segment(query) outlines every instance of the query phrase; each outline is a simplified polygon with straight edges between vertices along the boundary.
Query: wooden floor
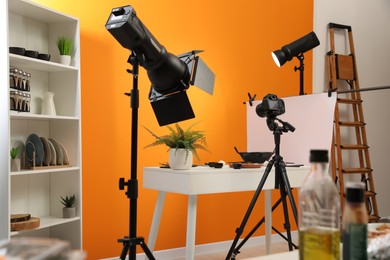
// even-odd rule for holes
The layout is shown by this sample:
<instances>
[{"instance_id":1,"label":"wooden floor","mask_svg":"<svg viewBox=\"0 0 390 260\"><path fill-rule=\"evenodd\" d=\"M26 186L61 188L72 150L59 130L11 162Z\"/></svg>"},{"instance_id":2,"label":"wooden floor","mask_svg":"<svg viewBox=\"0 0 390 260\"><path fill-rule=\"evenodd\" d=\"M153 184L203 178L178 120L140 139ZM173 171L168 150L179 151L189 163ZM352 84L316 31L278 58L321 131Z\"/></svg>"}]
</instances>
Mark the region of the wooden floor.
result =
<instances>
[{"instance_id":1,"label":"wooden floor","mask_svg":"<svg viewBox=\"0 0 390 260\"><path fill-rule=\"evenodd\" d=\"M262 247L244 247L240 250L241 252L236 257L237 260L260 256L265 255L266 255L266 251L265 246L260 246ZM228 252L224 251L225 252L219 252L211 253L196 255L194 259L195 260L214 260L225 259L227 255ZM272 244L272 253L279 253L288 251L288 246L287 242L276 242ZM174 258L173 260L184 260L185 258L186 257L182 257L178 258Z\"/></svg>"}]
</instances>

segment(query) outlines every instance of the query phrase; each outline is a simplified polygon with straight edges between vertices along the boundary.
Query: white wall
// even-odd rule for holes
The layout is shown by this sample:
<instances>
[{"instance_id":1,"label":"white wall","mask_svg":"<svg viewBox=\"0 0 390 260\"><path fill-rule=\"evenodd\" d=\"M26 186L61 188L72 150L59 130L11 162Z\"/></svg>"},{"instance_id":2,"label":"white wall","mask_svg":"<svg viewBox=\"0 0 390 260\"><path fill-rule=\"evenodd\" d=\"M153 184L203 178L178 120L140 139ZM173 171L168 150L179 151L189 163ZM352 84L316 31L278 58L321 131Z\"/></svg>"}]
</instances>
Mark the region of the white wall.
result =
<instances>
[{"instance_id":1,"label":"white wall","mask_svg":"<svg viewBox=\"0 0 390 260\"><path fill-rule=\"evenodd\" d=\"M359 80L361 88L390 85L390 28L390 0L382 0L368 1L364 0L314 0L314 29L322 45L314 49L313 72L313 92L318 93L327 88L326 81L325 55L329 49L329 34L327 28L329 22L343 24L352 26L353 37L357 62ZM389 113L390 109L390 90L362 92L363 105L370 149L371 164L374 170L374 179L380 217L390 216L390 204L387 200L390 195L390 170L387 165L387 161L390 154L390 139L387 131L390 127Z\"/></svg>"}]
</instances>

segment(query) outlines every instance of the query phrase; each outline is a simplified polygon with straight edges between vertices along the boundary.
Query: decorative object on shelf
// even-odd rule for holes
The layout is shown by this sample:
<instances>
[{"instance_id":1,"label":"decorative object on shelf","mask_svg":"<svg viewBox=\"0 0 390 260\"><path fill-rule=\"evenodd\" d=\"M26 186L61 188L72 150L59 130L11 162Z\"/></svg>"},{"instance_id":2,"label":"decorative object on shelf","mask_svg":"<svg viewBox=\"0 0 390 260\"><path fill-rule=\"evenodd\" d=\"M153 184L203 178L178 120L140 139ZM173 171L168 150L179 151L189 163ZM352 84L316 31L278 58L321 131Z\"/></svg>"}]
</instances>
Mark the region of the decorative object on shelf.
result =
<instances>
[{"instance_id":1,"label":"decorative object on shelf","mask_svg":"<svg viewBox=\"0 0 390 260\"><path fill-rule=\"evenodd\" d=\"M25 48L19 47L9 47L9 52L15 54L24 56L25 54L25 50L26 52Z\"/></svg>"},{"instance_id":2,"label":"decorative object on shelf","mask_svg":"<svg viewBox=\"0 0 390 260\"><path fill-rule=\"evenodd\" d=\"M196 150L199 149L207 151L206 147L207 145L205 135L203 131L196 130L192 130L192 129L196 123L192 124L188 128L184 130L176 122L175 126L175 130L172 126L167 126L170 133L166 135L160 136L157 135L147 128L143 127L157 139L154 142L146 146L145 148L159 145L167 145L170 149L169 164L172 169L187 169L191 168L193 159L192 153L198 160L199 158ZM181 148L183 152L180 151Z\"/></svg>"},{"instance_id":3,"label":"decorative object on shelf","mask_svg":"<svg viewBox=\"0 0 390 260\"><path fill-rule=\"evenodd\" d=\"M61 196L61 202L64 206L63 211L63 218L72 218L76 216L75 205L76 200L75 195L73 195L68 197L67 195L65 198Z\"/></svg>"},{"instance_id":4,"label":"decorative object on shelf","mask_svg":"<svg viewBox=\"0 0 390 260\"><path fill-rule=\"evenodd\" d=\"M60 62L61 64L69 66L71 62L71 55L73 51L73 43L71 39L67 37L63 36L62 36L57 39L57 46L59 50L60 54Z\"/></svg>"},{"instance_id":5,"label":"decorative object on shelf","mask_svg":"<svg viewBox=\"0 0 390 260\"><path fill-rule=\"evenodd\" d=\"M44 92L43 99L41 113L42 114L46 115L50 115L55 116L56 114L56 110L54 102L54 93L52 92L46 92L45 94Z\"/></svg>"},{"instance_id":6,"label":"decorative object on shelf","mask_svg":"<svg viewBox=\"0 0 390 260\"><path fill-rule=\"evenodd\" d=\"M16 146L16 147L11 148L10 152L11 160L11 171L13 172L20 171L21 167L21 162L20 158L17 158L17 157L19 153L19 147Z\"/></svg>"},{"instance_id":7,"label":"decorative object on shelf","mask_svg":"<svg viewBox=\"0 0 390 260\"><path fill-rule=\"evenodd\" d=\"M11 226L11 231L19 231L35 229L39 227L40 225L40 219L35 217L31 217L31 215L29 214L11 214L10 222Z\"/></svg>"},{"instance_id":8,"label":"decorative object on shelf","mask_svg":"<svg viewBox=\"0 0 390 260\"><path fill-rule=\"evenodd\" d=\"M28 137L26 141L25 148L25 152L26 158L32 167L38 166L42 166L44 159L45 154L44 153L44 148L41 140L37 134L31 133Z\"/></svg>"}]
</instances>

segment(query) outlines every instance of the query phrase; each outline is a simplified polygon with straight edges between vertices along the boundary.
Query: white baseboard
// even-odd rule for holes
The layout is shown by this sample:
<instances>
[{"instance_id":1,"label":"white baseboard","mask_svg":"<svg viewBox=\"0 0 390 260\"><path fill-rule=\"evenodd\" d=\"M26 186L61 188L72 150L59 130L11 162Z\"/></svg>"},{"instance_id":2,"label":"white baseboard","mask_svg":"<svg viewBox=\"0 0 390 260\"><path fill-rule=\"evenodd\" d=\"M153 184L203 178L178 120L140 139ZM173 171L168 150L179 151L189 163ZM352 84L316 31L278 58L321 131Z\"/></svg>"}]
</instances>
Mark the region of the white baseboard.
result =
<instances>
[{"instance_id":1,"label":"white baseboard","mask_svg":"<svg viewBox=\"0 0 390 260\"><path fill-rule=\"evenodd\" d=\"M225 251L227 255L233 241L225 241L221 242L218 242L206 244L198 245L195 246L195 255L208 254L208 253L223 252ZM154 257L159 260L169 260L177 258L184 257L185 255L185 246L180 248L176 248L157 251L153 253ZM257 237L252 237L244 244L243 251L247 247L265 246L265 236L259 236ZM272 234L272 242L280 242L285 240L277 234ZM293 242L298 240L298 231L291 231ZM137 260L145 260L145 253L139 253L136 257ZM109 260L119 259L119 256L114 258L106 258Z\"/></svg>"}]
</instances>

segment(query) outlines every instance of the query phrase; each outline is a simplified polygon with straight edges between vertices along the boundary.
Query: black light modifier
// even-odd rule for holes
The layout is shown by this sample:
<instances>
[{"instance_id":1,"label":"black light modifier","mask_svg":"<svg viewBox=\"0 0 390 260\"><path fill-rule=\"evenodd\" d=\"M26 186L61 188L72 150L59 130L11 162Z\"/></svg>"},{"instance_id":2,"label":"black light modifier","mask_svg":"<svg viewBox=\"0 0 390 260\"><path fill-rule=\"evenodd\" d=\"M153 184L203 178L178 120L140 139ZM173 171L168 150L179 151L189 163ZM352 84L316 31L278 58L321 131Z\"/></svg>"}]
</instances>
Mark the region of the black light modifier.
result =
<instances>
[{"instance_id":1,"label":"black light modifier","mask_svg":"<svg viewBox=\"0 0 390 260\"><path fill-rule=\"evenodd\" d=\"M292 58L304 53L320 45L320 43L315 33L314 32L310 32L310 33L302 37L291 43L284 46L279 50L272 52L272 56L274 60L278 67L279 67L283 66L286 62L291 60Z\"/></svg>"},{"instance_id":2,"label":"black light modifier","mask_svg":"<svg viewBox=\"0 0 390 260\"><path fill-rule=\"evenodd\" d=\"M152 84L149 95L149 99L156 117L160 126L194 118L195 116L186 91L192 85L196 85L207 93L212 94L214 85L215 75L201 59L196 54L203 51L193 51L183 54L178 57L168 52L156 39L138 18L134 9L129 4L128 6L118 7L113 9L106 23L106 28L124 48L128 49L137 57L140 66L145 67L149 79Z\"/></svg>"}]
</instances>

